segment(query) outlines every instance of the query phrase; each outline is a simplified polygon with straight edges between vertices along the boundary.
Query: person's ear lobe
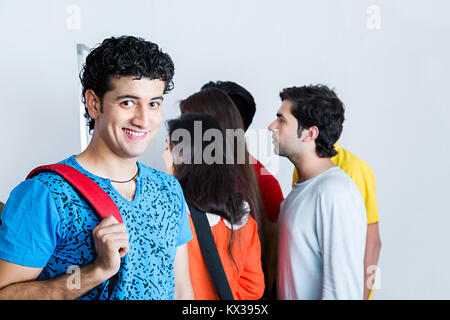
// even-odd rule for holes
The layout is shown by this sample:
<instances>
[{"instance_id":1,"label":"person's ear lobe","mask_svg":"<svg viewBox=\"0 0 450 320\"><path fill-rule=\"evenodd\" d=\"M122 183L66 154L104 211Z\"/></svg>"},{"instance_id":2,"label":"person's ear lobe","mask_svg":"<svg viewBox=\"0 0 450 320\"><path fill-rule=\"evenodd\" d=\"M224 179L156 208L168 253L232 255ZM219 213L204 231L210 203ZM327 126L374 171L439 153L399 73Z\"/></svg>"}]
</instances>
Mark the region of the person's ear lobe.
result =
<instances>
[{"instance_id":1,"label":"person's ear lobe","mask_svg":"<svg viewBox=\"0 0 450 320\"><path fill-rule=\"evenodd\" d=\"M99 115L99 114L103 112L100 99L93 90L90 89L85 92L85 101L87 110L90 117L95 120Z\"/></svg>"}]
</instances>

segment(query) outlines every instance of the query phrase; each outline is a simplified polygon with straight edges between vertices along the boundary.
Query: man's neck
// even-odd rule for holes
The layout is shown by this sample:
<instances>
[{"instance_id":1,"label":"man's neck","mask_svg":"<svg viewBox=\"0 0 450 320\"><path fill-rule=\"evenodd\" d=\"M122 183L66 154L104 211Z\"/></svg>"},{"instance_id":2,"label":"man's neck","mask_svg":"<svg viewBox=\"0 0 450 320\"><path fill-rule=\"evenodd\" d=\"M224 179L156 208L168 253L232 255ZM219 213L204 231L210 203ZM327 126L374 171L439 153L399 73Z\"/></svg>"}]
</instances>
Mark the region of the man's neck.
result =
<instances>
[{"instance_id":1,"label":"man's neck","mask_svg":"<svg viewBox=\"0 0 450 320\"><path fill-rule=\"evenodd\" d=\"M92 139L91 142L85 150L75 157L79 164L86 170L100 177L120 181L124 181L128 180L136 174L137 168L137 158L126 159L119 156L113 152L111 150L101 143L96 143Z\"/></svg>"},{"instance_id":2,"label":"man's neck","mask_svg":"<svg viewBox=\"0 0 450 320\"><path fill-rule=\"evenodd\" d=\"M307 154L297 155L290 157L291 162L294 164L299 174L298 182L303 182L313 178L323 172L331 168L336 166L331 160L330 158L321 158L315 154Z\"/></svg>"}]
</instances>

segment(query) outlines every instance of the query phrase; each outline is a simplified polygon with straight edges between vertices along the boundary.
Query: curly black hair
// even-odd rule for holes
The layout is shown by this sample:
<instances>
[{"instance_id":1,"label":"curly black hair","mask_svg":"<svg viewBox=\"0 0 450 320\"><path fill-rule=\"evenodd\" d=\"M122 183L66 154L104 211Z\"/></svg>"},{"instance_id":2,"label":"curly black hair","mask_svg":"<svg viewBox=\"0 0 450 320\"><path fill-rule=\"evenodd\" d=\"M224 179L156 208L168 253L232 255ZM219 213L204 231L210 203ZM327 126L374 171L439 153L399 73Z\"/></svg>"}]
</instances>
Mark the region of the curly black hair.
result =
<instances>
[{"instance_id":1,"label":"curly black hair","mask_svg":"<svg viewBox=\"0 0 450 320\"><path fill-rule=\"evenodd\" d=\"M92 89L102 102L104 94L111 89L111 78L115 76L135 76L139 78L159 79L165 82L164 93L167 93L173 89L174 63L167 53L162 52L157 44L132 36L122 36L120 37L111 37L106 39L99 45L89 52L80 74L80 78L82 86L82 101L86 107L85 94L88 89ZM85 115L90 132L94 129L95 120L90 117L85 106Z\"/></svg>"},{"instance_id":2,"label":"curly black hair","mask_svg":"<svg viewBox=\"0 0 450 320\"><path fill-rule=\"evenodd\" d=\"M283 89L280 93L281 101L288 100L294 103L291 109L291 112L298 122L299 134L303 129L307 129L313 126L317 126L319 130L319 135L315 142L317 155L322 158L329 158L334 156L338 153L334 150L334 145L339 138L343 129L344 115L344 105L333 90L324 85L319 84L299 87L292 87Z\"/></svg>"},{"instance_id":3,"label":"curly black hair","mask_svg":"<svg viewBox=\"0 0 450 320\"><path fill-rule=\"evenodd\" d=\"M252 122L254 116L256 111L256 106L254 98L250 93L250 92L240 85L234 82L230 81L215 81L217 82L210 81L202 86L201 89L202 90L213 87L223 90L232 99L240 114L244 125L244 130L246 131Z\"/></svg>"}]
</instances>

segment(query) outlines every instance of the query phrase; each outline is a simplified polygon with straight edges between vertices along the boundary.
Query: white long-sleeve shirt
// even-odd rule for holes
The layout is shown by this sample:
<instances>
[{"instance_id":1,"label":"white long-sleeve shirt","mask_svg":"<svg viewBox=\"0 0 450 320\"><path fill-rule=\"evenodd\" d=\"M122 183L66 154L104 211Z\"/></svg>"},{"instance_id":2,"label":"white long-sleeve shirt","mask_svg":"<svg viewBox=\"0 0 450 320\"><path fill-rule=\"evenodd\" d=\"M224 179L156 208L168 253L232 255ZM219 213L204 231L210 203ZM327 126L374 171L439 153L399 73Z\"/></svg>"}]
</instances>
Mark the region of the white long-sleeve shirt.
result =
<instances>
[{"instance_id":1,"label":"white long-sleeve shirt","mask_svg":"<svg viewBox=\"0 0 450 320\"><path fill-rule=\"evenodd\" d=\"M279 221L279 241L278 260L277 293L279 299L311 300L328 299L363 299L364 267L364 258L367 224L366 209L361 195L357 187L348 175L338 167L333 167L310 179L301 183L296 183L292 190L281 206Z\"/></svg>"}]
</instances>

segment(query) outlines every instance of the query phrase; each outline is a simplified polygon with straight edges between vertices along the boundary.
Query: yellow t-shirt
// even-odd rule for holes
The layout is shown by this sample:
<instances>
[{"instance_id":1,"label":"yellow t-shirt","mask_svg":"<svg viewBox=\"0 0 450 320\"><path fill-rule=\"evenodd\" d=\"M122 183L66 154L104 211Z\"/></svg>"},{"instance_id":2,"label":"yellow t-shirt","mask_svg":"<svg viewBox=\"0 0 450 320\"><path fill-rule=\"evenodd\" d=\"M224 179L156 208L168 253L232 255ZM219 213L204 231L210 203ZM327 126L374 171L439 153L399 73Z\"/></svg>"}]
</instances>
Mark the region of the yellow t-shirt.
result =
<instances>
[{"instance_id":1,"label":"yellow t-shirt","mask_svg":"<svg viewBox=\"0 0 450 320\"><path fill-rule=\"evenodd\" d=\"M366 207L368 224L379 222L376 197L375 178L372 170L368 164L363 160L359 158L347 150L340 147L337 141L334 147L338 154L330 159L351 177L361 193ZM298 179L298 174L296 169L294 169L293 178L293 186Z\"/></svg>"}]
</instances>

